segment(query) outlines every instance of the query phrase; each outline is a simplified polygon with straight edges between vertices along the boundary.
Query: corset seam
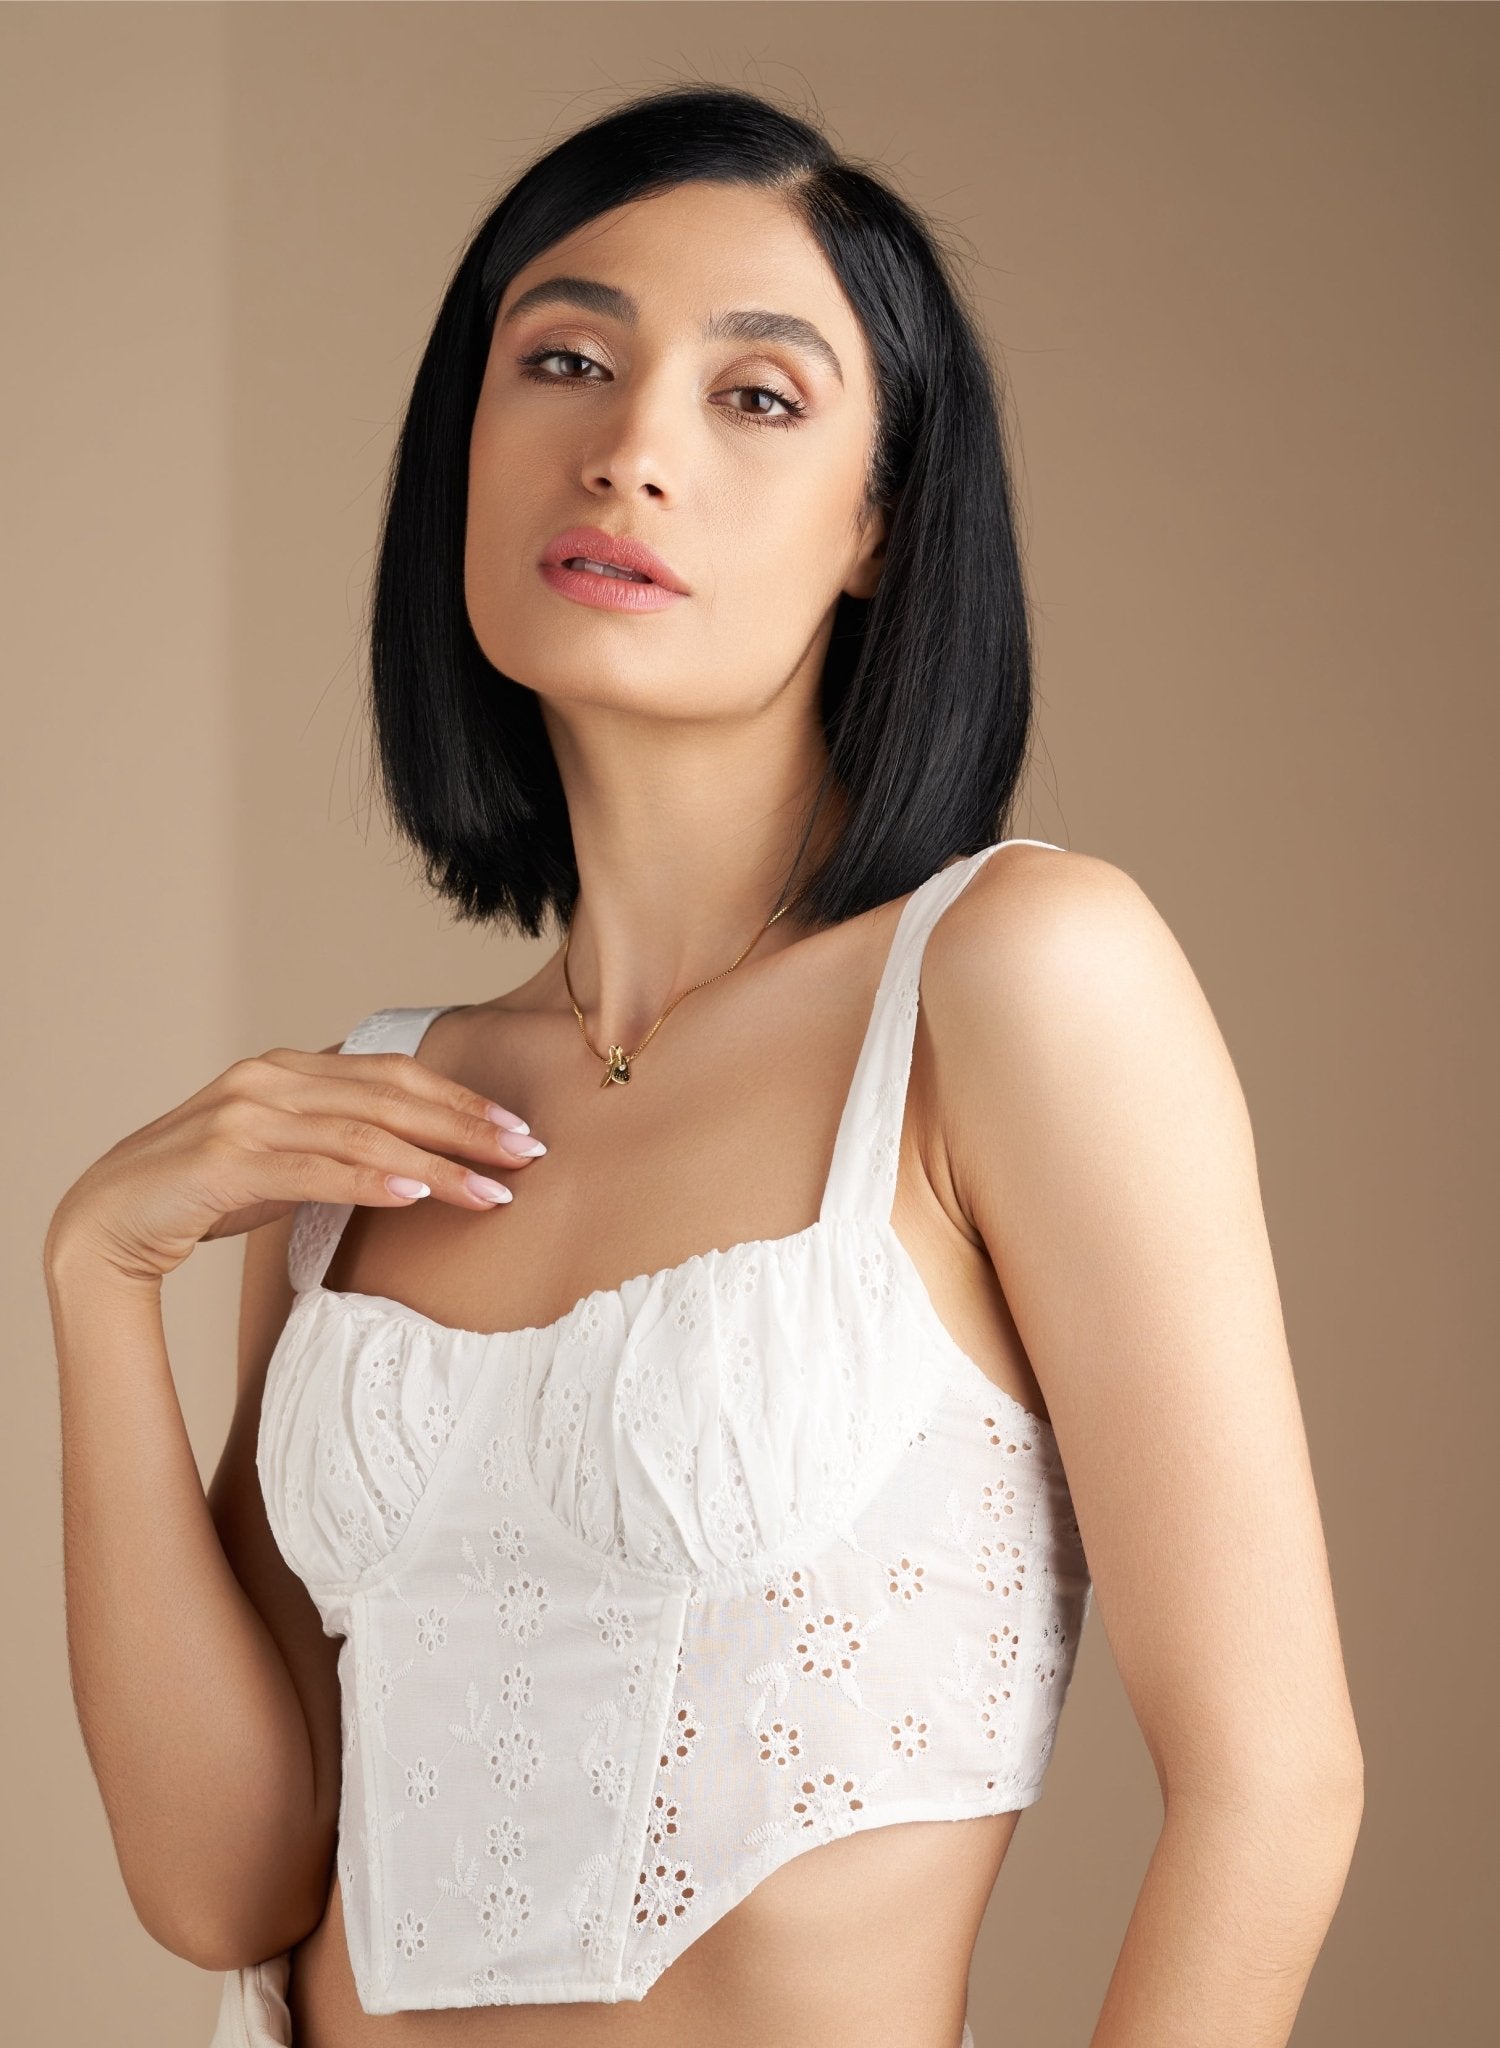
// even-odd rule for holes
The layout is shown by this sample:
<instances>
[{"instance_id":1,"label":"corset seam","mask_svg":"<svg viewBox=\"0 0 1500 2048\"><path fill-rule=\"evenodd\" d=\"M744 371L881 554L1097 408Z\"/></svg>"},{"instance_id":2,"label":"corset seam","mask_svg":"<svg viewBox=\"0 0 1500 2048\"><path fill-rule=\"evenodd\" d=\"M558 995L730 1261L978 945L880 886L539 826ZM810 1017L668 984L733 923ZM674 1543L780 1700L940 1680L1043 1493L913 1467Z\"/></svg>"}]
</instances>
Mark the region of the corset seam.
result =
<instances>
[{"instance_id":1,"label":"corset seam","mask_svg":"<svg viewBox=\"0 0 1500 2048\"><path fill-rule=\"evenodd\" d=\"M393 1975L393 1961L380 1934L386 1923L385 1901L387 1837L374 1748L373 1731L367 1711L361 1711L358 1741L364 1815L366 1897L364 1904L364 1942L368 1966L375 1971L381 1997L387 1992ZM347 1611L355 1645L355 1665L361 1708L368 1709L370 1678L368 1660L371 1635L363 1595L353 1595Z\"/></svg>"}]
</instances>

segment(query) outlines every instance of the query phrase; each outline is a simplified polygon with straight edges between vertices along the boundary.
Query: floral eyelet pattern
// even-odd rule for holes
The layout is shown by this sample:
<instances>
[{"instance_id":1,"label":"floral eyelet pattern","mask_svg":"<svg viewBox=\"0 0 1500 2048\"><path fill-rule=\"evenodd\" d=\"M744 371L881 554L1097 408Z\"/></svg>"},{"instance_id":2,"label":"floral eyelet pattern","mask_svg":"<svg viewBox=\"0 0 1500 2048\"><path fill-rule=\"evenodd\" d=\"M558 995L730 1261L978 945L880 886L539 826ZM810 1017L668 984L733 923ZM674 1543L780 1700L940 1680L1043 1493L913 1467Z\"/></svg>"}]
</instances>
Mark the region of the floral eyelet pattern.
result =
<instances>
[{"instance_id":1,"label":"floral eyelet pattern","mask_svg":"<svg viewBox=\"0 0 1500 2048\"><path fill-rule=\"evenodd\" d=\"M351 1967L366 2012L642 1997L682 1952L777 1867L845 1834L898 1821L1012 1811L1040 1796L1091 1595L1081 1539L1051 1427L999 1391L944 1331L889 1226L925 942L937 916L980 863L977 855L916 890L901 915L841 1125L822 1215L809 1230L707 1252L586 1297L550 1326L487 1335L446 1328L380 1297L327 1292L320 1284L348 1211L305 1203L295 1218L289 1264L298 1297L267 1374L256 1456L272 1532L339 1645L343 1722L337 1863ZM387 1010L364 1022L345 1050L414 1050L435 1011Z\"/></svg>"}]
</instances>

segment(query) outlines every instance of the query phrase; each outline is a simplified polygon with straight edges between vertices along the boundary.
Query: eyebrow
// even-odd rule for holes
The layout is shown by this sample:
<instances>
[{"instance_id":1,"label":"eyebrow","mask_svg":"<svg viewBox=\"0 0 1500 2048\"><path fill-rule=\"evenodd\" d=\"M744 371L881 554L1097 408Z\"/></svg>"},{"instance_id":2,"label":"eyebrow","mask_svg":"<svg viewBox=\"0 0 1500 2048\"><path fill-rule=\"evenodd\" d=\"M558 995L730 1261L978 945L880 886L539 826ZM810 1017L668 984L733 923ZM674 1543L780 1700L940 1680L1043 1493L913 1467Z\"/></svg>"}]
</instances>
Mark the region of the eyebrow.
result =
<instances>
[{"instance_id":1,"label":"eyebrow","mask_svg":"<svg viewBox=\"0 0 1500 2048\"><path fill-rule=\"evenodd\" d=\"M700 330L705 340L724 338L780 342L799 348L823 364L842 386L844 380L839 359L828 341L810 321L792 314L759 308L742 308L713 313ZM564 304L635 327L640 311L636 300L625 290L601 281L575 276L557 276L537 283L521 293L497 324L505 325L541 305Z\"/></svg>"}]
</instances>

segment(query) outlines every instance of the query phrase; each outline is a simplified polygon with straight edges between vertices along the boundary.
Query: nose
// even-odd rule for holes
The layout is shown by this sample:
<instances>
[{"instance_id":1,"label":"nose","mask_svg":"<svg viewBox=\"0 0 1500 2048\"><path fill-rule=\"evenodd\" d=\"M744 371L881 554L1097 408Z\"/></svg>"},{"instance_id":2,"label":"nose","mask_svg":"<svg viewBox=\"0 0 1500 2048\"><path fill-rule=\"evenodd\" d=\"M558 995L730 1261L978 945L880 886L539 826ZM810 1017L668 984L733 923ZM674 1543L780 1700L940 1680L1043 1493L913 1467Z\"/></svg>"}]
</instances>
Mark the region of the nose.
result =
<instances>
[{"instance_id":1,"label":"nose","mask_svg":"<svg viewBox=\"0 0 1500 2048\"><path fill-rule=\"evenodd\" d=\"M665 376L652 380L642 378L631 391L617 385L597 414L590 451L582 467L582 482L594 493L628 496L641 495L653 500L669 498L683 458L679 445L681 421L673 416L675 401L668 392Z\"/></svg>"}]
</instances>

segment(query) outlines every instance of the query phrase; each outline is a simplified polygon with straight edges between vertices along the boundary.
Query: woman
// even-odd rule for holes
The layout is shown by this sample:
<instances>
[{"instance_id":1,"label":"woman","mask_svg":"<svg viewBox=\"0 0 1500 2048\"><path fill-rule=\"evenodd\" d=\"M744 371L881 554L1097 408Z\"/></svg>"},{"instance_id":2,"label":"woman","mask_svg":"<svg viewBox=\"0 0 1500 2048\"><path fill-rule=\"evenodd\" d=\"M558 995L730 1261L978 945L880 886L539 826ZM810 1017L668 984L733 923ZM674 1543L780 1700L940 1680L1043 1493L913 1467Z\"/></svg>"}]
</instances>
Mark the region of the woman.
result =
<instances>
[{"instance_id":1,"label":"woman","mask_svg":"<svg viewBox=\"0 0 1500 2048\"><path fill-rule=\"evenodd\" d=\"M1094 2042L1283 2041L1341 1885L1359 1810L1359 1760L1241 1092L1204 998L1162 920L1119 868L1039 841L997 838L1023 770L1030 715L1028 632L995 393L975 330L927 228L883 184L755 95L677 87L619 108L534 164L480 228L456 272L416 379L385 512L371 642L375 725L387 795L437 891L470 919L564 939L531 980L484 1003L378 1010L337 1046L247 1059L97 1161L58 1206L46 1252L64 1394L70 1645L81 1717L139 1917L173 1951L227 1974L216 2043L725 2047L776 2040L953 2048L975 1936L1020 1812L1039 1796L1092 1587L1162 1785L1167 1820ZM187 1450L160 1331L160 1281L204 1239L247 1233L238 1408L206 1504Z\"/></svg>"}]
</instances>

